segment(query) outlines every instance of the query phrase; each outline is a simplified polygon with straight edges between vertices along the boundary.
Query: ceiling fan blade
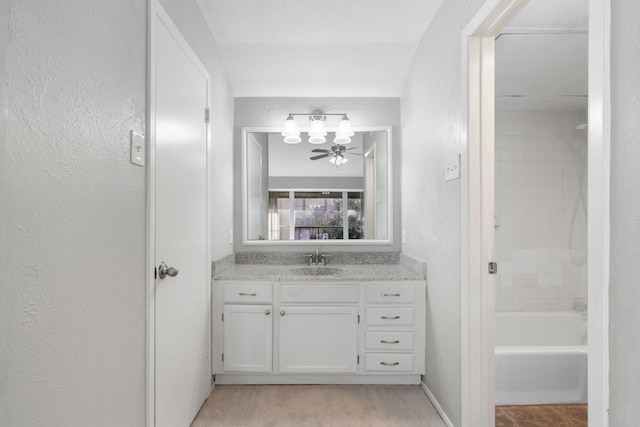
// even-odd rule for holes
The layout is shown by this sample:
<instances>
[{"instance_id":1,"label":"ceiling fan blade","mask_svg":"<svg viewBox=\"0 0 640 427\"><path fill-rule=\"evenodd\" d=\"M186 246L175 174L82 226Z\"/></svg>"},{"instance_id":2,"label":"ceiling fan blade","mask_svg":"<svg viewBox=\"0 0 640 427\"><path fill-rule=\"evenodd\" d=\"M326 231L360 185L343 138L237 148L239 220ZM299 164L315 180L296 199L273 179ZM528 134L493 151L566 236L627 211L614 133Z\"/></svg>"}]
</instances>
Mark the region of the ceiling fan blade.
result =
<instances>
[{"instance_id":1,"label":"ceiling fan blade","mask_svg":"<svg viewBox=\"0 0 640 427\"><path fill-rule=\"evenodd\" d=\"M361 153L347 153L350 155L357 155L362 156L365 154Z\"/></svg>"},{"instance_id":2,"label":"ceiling fan blade","mask_svg":"<svg viewBox=\"0 0 640 427\"><path fill-rule=\"evenodd\" d=\"M323 149L313 149L312 152L327 153L329 153L329 150Z\"/></svg>"},{"instance_id":3,"label":"ceiling fan blade","mask_svg":"<svg viewBox=\"0 0 640 427\"><path fill-rule=\"evenodd\" d=\"M312 157L310 157L311 160L315 160L328 157L331 155L327 153L325 154L323 154Z\"/></svg>"},{"instance_id":4,"label":"ceiling fan blade","mask_svg":"<svg viewBox=\"0 0 640 427\"><path fill-rule=\"evenodd\" d=\"M344 149L346 150L351 150L359 148L360 147L353 147L349 148Z\"/></svg>"}]
</instances>

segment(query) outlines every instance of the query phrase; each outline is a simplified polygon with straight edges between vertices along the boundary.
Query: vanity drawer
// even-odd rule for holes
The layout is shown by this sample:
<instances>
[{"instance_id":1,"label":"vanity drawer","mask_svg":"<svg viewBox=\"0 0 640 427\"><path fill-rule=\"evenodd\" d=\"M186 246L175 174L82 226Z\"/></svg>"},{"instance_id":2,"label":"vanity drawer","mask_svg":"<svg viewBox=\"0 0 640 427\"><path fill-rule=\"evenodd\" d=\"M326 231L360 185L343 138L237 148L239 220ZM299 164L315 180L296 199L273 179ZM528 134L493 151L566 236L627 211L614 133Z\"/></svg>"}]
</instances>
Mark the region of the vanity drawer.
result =
<instances>
[{"instance_id":1,"label":"vanity drawer","mask_svg":"<svg viewBox=\"0 0 640 427\"><path fill-rule=\"evenodd\" d=\"M400 371L405 372L411 372L414 368L414 353L365 353L365 371L377 371L396 372Z\"/></svg>"},{"instance_id":2,"label":"vanity drawer","mask_svg":"<svg viewBox=\"0 0 640 427\"><path fill-rule=\"evenodd\" d=\"M366 285L366 303L385 303L389 304L402 303L413 303L415 300L415 287L412 285Z\"/></svg>"},{"instance_id":3,"label":"vanity drawer","mask_svg":"<svg viewBox=\"0 0 640 427\"><path fill-rule=\"evenodd\" d=\"M272 285L268 284L224 284L224 303L272 303Z\"/></svg>"},{"instance_id":4,"label":"vanity drawer","mask_svg":"<svg viewBox=\"0 0 640 427\"><path fill-rule=\"evenodd\" d=\"M414 309L411 307L389 307L371 308L365 308L365 319L366 325L377 325L400 326L410 326L414 324Z\"/></svg>"},{"instance_id":5,"label":"vanity drawer","mask_svg":"<svg viewBox=\"0 0 640 427\"><path fill-rule=\"evenodd\" d=\"M280 286L280 299L281 303L356 303L358 300L358 284L352 284L284 284Z\"/></svg>"},{"instance_id":6,"label":"vanity drawer","mask_svg":"<svg viewBox=\"0 0 640 427\"><path fill-rule=\"evenodd\" d=\"M390 350L411 351L414 347L414 332L386 331L365 331L365 349L370 350Z\"/></svg>"}]
</instances>

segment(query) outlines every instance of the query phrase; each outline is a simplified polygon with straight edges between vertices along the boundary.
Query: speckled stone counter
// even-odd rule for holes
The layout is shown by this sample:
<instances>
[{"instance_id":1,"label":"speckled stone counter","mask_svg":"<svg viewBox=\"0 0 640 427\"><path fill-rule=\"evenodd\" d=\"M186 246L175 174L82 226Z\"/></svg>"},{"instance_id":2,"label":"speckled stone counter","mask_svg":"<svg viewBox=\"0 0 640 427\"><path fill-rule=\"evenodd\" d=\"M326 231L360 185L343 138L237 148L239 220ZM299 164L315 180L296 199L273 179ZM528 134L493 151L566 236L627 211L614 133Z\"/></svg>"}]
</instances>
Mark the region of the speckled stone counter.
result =
<instances>
[{"instance_id":1,"label":"speckled stone counter","mask_svg":"<svg viewBox=\"0 0 640 427\"><path fill-rule=\"evenodd\" d=\"M401 259L397 264L342 264L313 267L308 267L304 264L269 265L265 264L238 264L228 261L215 263L213 278L217 280L249 280L310 282L321 281L385 281L396 280L400 281L425 279L425 270L424 263L410 259ZM338 274L322 274L324 269L330 269Z\"/></svg>"}]
</instances>

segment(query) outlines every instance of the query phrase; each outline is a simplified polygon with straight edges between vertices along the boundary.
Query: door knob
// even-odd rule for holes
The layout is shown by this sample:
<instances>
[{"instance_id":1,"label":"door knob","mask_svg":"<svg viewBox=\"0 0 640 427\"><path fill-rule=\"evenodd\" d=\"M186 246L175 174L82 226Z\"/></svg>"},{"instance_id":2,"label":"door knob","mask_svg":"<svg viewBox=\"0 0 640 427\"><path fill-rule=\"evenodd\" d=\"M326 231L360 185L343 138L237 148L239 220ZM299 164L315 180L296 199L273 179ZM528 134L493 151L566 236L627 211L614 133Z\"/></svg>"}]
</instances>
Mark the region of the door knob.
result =
<instances>
[{"instance_id":1,"label":"door knob","mask_svg":"<svg viewBox=\"0 0 640 427\"><path fill-rule=\"evenodd\" d=\"M158 275L160 279L163 279L168 276L170 277L174 277L178 275L178 269L174 267L169 267L163 262L159 265L158 271Z\"/></svg>"}]
</instances>

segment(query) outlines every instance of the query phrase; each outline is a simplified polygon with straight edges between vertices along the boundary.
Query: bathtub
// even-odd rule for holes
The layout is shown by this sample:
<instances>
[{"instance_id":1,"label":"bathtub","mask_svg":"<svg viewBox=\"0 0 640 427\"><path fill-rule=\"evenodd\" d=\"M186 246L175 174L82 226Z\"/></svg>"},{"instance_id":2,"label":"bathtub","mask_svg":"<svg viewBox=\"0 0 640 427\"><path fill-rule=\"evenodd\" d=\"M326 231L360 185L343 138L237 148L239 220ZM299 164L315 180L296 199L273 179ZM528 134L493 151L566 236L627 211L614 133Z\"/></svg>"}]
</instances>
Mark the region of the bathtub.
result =
<instances>
[{"instance_id":1,"label":"bathtub","mask_svg":"<svg viewBox=\"0 0 640 427\"><path fill-rule=\"evenodd\" d=\"M577 403L587 403L587 336L586 313L570 312L500 312L496 314L495 367L495 393L496 405L515 405Z\"/></svg>"}]
</instances>

